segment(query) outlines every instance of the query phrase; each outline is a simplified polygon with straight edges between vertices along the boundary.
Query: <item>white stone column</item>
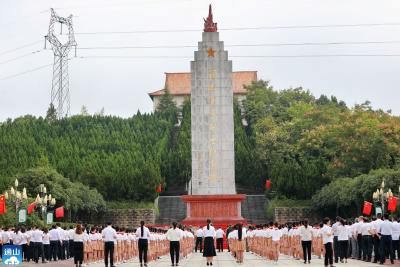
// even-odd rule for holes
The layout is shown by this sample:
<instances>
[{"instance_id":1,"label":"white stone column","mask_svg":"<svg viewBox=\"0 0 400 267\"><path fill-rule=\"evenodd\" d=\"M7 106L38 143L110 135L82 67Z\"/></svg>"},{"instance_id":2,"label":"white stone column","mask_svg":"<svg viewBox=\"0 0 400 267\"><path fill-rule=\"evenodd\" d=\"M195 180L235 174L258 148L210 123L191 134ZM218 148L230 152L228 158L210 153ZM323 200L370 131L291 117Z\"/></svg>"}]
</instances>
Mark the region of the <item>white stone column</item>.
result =
<instances>
[{"instance_id":1,"label":"white stone column","mask_svg":"<svg viewBox=\"0 0 400 267\"><path fill-rule=\"evenodd\" d=\"M232 63L228 58L228 52L224 50L223 42L219 41L219 32L202 32L202 42L198 42L198 51L196 51L194 61L191 62L192 83L191 102L191 123L192 145L192 195L235 194L234 139L233 108L232 73Z\"/></svg>"}]
</instances>

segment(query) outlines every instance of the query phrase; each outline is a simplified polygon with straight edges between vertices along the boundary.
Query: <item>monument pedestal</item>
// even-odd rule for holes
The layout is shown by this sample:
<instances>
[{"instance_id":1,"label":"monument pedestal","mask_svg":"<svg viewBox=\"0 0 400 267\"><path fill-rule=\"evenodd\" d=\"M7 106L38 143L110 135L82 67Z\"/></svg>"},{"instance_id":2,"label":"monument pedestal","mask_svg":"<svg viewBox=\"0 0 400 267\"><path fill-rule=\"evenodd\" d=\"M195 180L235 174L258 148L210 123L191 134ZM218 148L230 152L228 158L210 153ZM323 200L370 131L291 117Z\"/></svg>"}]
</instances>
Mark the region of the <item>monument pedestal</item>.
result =
<instances>
[{"instance_id":1,"label":"monument pedestal","mask_svg":"<svg viewBox=\"0 0 400 267\"><path fill-rule=\"evenodd\" d=\"M246 199L246 195L242 194L233 194L231 195L189 195L181 196L182 201L186 203L187 207L187 217L181 222L186 225L204 226L207 219L211 219L215 226L225 226L231 224L242 223L246 223L246 221L241 214L241 202Z\"/></svg>"}]
</instances>

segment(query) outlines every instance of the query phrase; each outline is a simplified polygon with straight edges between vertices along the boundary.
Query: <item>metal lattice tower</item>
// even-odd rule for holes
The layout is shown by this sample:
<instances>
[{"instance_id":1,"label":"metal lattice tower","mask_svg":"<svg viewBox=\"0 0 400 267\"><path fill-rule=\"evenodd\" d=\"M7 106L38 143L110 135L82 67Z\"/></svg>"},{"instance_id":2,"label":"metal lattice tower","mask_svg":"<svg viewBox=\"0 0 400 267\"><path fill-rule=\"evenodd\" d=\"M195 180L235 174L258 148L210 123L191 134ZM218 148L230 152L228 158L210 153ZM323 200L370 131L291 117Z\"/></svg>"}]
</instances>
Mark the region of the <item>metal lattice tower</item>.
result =
<instances>
[{"instance_id":1,"label":"metal lattice tower","mask_svg":"<svg viewBox=\"0 0 400 267\"><path fill-rule=\"evenodd\" d=\"M56 109L58 119L68 116L70 112L70 99L69 86L68 63L68 55L72 47L75 46L75 57L76 55L76 48L77 44L75 40L72 22L72 15L66 18L58 16L52 8L51 11L51 16L48 33L45 37L45 47L46 45L46 39L51 44L54 55L53 74L51 96L51 102ZM54 33L54 28L57 23L61 23L61 35L62 33L62 27L64 23L68 28L68 41L61 43Z\"/></svg>"}]
</instances>

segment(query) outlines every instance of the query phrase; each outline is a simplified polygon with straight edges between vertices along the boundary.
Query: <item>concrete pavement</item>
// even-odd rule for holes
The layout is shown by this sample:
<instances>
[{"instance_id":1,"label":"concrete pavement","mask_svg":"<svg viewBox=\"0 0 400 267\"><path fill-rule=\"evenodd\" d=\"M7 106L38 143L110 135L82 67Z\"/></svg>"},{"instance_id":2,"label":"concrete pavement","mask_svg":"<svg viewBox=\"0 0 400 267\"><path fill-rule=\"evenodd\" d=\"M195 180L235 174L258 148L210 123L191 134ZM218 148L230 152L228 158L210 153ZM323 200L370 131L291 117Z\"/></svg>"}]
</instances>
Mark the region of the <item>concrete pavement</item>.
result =
<instances>
[{"instance_id":1,"label":"concrete pavement","mask_svg":"<svg viewBox=\"0 0 400 267\"><path fill-rule=\"evenodd\" d=\"M228 252L220 253L215 258L213 266L220 267L242 266L243 267L265 267L280 266L284 267L303 266L308 266L312 267L319 266L324 266L323 259L319 259L313 258L310 264L305 265L302 260L296 260L282 255L277 265L270 261L261 258L250 253L246 253L244 263L245 264L238 265ZM182 259L179 266L186 267L197 267L206 266L206 262L200 253L190 255L187 259ZM372 263L368 263L355 260L349 260L348 263L339 263L334 265L338 267L375 267L380 265ZM54 262L45 264L36 264L24 265L22 266L53 267L61 267L74 266L72 260L67 261L63 261L55 263ZM149 263L149 267L166 267L171 265L169 257L165 256L158 261ZM138 267L139 265L138 261L134 259L134 261L123 264L115 265L121 267ZM105 267L103 262L89 264L89 267ZM400 261L396 261L396 265L391 265L388 261L386 265L400 267Z\"/></svg>"}]
</instances>

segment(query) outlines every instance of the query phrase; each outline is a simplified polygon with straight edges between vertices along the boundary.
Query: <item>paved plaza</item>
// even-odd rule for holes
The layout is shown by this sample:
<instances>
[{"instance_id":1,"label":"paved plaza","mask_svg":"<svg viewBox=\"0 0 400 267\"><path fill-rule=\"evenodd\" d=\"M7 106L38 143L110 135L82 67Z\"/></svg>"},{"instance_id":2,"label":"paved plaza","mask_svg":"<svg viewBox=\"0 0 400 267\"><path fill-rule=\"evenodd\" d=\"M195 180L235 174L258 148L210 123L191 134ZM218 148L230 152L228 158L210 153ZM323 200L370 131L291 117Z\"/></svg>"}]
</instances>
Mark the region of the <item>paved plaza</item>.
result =
<instances>
[{"instance_id":1,"label":"paved plaza","mask_svg":"<svg viewBox=\"0 0 400 267\"><path fill-rule=\"evenodd\" d=\"M276 266L271 261L267 261L250 253L245 253L245 260L244 264L238 265L228 252L225 252L218 255L215 259L213 266L222 267L238 266L249 267L260 267L281 266L285 267L298 266L324 266L323 259L312 259L311 264L305 265L302 261L282 256ZM180 266L185 267L195 267L206 266L206 262L200 253L189 255L188 259L181 260ZM335 264L335 266L352 267L367 267L380 266L379 264L369 263L353 260L349 260L348 264L342 263ZM56 266L61 267L74 266L72 261L63 261L63 262L40 264L31 264L27 266L48 267ZM171 265L170 262L169 257L164 256L158 261L150 263L148 267L166 267ZM134 267L139 266L139 262L135 261L117 265L121 267ZM89 267L105 267L103 262L90 264ZM396 261L396 265L391 265L388 261L385 265L400 267L400 261Z\"/></svg>"}]
</instances>

